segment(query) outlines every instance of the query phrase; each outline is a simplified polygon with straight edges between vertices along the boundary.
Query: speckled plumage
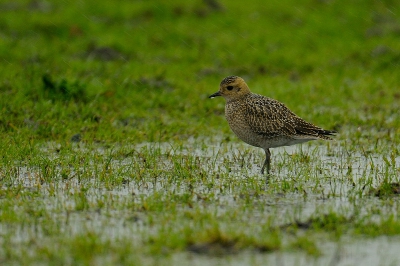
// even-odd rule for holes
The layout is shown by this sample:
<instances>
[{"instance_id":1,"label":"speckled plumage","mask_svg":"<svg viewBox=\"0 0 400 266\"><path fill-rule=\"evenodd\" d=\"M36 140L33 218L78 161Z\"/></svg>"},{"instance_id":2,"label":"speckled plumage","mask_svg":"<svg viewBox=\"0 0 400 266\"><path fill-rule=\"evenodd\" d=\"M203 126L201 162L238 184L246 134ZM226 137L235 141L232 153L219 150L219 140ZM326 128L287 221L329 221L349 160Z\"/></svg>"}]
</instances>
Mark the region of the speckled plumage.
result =
<instances>
[{"instance_id":1,"label":"speckled plumage","mask_svg":"<svg viewBox=\"0 0 400 266\"><path fill-rule=\"evenodd\" d=\"M223 96L226 100L225 111L225 116L232 131L243 141L253 146L259 147L264 149L266 154L266 159L261 171L263 174L266 167L269 174L270 166L270 148L292 145L318 139L331 140L329 136L337 132L322 129L304 120L292 112L283 104L273 99L257 94L251 93L246 83L242 78L235 76L230 76L221 81L219 91L209 97Z\"/></svg>"}]
</instances>

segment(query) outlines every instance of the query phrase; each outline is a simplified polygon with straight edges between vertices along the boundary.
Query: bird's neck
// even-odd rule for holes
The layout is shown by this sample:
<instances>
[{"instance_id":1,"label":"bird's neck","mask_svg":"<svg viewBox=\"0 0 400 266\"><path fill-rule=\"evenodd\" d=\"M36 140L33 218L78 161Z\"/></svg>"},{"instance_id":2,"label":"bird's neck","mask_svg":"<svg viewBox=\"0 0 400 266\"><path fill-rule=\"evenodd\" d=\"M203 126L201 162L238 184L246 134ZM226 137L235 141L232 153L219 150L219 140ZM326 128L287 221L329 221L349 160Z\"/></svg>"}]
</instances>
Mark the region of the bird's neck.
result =
<instances>
[{"instance_id":1,"label":"bird's neck","mask_svg":"<svg viewBox=\"0 0 400 266\"><path fill-rule=\"evenodd\" d=\"M250 92L239 96L230 98L226 98L226 102L229 103L237 102L238 101L242 101L251 95L251 92Z\"/></svg>"}]
</instances>

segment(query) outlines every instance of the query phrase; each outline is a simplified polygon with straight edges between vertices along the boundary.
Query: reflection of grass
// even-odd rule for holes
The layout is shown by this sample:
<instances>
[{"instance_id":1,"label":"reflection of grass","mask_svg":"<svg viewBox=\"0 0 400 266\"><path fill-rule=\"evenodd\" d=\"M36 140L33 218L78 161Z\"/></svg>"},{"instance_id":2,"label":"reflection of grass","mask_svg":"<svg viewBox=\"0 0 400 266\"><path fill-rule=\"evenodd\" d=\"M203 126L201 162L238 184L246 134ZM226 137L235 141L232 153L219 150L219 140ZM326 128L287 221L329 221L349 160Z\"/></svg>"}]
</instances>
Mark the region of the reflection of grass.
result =
<instances>
[{"instance_id":1,"label":"reflection of grass","mask_svg":"<svg viewBox=\"0 0 400 266\"><path fill-rule=\"evenodd\" d=\"M398 6L380 1L365 1L361 4L344 1L251 1L244 5L242 1L173 1L117 1L91 1L12 1L0 4L0 181L0 235L0 256L4 264L100 264L131 264L138 261L147 262L154 256L167 264L169 255L181 252L226 256L246 250L254 253L299 250L311 255L325 255L318 243L339 240L344 236L400 235L397 194L400 121L398 117L399 103L398 39L399 29ZM272 176L267 187L258 171L264 155L259 150L237 144L223 116L223 99L208 100L207 96L217 90L220 80L228 75L242 75L253 91L282 101L300 116L325 128L340 131L337 141L307 144L287 152L273 149Z\"/></svg>"}]
</instances>

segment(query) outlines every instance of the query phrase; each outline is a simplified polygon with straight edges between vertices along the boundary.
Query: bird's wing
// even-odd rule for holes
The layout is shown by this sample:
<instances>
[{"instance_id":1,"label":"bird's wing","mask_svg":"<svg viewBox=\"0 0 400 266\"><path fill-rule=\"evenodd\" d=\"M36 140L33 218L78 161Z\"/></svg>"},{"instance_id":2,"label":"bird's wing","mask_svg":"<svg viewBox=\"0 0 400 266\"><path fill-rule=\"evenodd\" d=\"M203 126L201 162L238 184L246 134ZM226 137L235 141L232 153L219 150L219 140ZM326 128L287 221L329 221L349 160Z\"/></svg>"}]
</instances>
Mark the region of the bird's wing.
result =
<instances>
[{"instance_id":1,"label":"bird's wing","mask_svg":"<svg viewBox=\"0 0 400 266\"><path fill-rule=\"evenodd\" d=\"M300 135L314 137L318 137L318 132L323 129L305 121L292 112L283 104L273 99L258 95L248 98L245 110L245 117L249 125L255 133L268 137L273 137L277 135Z\"/></svg>"}]
</instances>

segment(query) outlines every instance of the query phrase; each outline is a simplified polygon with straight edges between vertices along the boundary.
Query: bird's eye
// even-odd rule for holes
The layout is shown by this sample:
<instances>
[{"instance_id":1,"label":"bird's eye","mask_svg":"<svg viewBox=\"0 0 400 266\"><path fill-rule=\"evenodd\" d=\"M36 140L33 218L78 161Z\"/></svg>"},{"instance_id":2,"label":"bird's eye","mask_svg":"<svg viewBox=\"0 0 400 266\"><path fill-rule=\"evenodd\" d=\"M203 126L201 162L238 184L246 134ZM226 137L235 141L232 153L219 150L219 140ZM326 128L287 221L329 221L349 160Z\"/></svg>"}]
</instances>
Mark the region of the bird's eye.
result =
<instances>
[{"instance_id":1,"label":"bird's eye","mask_svg":"<svg viewBox=\"0 0 400 266\"><path fill-rule=\"evenodd\" d=\"M227 90L231 91L233 88L233 86L227 86Z\"/></svg>"}]
</instances>

